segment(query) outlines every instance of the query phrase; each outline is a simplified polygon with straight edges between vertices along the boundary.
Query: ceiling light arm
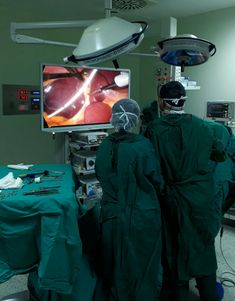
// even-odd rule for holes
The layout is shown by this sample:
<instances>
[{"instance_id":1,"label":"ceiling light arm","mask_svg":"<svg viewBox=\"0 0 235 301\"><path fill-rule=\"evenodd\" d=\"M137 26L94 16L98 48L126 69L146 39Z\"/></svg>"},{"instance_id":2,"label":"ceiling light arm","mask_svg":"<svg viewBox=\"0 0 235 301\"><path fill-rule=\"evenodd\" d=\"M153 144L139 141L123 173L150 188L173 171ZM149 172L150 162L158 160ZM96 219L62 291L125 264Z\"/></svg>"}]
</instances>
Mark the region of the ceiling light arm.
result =
<instances>
[{"instance_id":1,"label":"ceiling light arm","mask_svg":"<svg viewBox=\"0 0 235 301\"><path fill-rule=\"evenodd\" d=\"M59 46L71 47L75 47L78 45L76 44L68 43L55 41L47 40L42 39L26 35L17 34L16 31L21 29L25 30L36 29L50 29L65 28L86 27L90 25L96 21L92 20L86 20L82 21L66 21L44 22L36 22L20 23L12 22L10 28L11 40L17 43L30 44L47 44Z\"/></svg>"},{"instance_id":2,"label":"ceiling light arm","mask_svg":"<svg viewBox=\"0 0 235 301\"><path fill-rule=\"evenodd\" d=\"M128 54L131 55L143 56L150 57L158 57L160 56L156 53L154 54L148 53L134 52L132 52Z\"/></svg>"},{"instance_id":3,"label":"ceiling light arm","mask_svg":"<svg viewBox=\"0 0 235 301\"><path fill-rule=\"evenodd\" d=\"M112 0L104 0L105 2L105 15L106 19L107 17L111 17L112 7Z\"/></svg>"}]
</instances>

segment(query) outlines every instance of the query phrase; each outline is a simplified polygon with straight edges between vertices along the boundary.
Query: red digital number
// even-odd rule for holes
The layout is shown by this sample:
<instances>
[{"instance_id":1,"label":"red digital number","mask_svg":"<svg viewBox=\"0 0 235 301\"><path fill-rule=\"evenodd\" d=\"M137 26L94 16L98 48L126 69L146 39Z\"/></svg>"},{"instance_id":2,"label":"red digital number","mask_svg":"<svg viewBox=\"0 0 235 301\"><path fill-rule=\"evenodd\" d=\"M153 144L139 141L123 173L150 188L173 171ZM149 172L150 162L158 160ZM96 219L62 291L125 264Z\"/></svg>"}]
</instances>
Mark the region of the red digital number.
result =
<instances>
[{"instance_id":1,"label":"red digital number","mask_svg":"<svg viewBox=\"0 0 235 301\"><path fill-rule=\"evenodd\" d=\"M17 98L19 100L28 100L28 96L26 95L18 95Z\"/></svg>"},{"instance_id":2,"label":"red digital number","mask_svg":"<svg viewBox=\"0 0 235 301\"><path fill-rule=\"evenodd\" d=\"M24 94L22 95L29 94L29 92L30 91L26 90L21 89L23 90L19 89L17 91L18 96L19 95L20 95Z\"/></svg>"}]
</instances>

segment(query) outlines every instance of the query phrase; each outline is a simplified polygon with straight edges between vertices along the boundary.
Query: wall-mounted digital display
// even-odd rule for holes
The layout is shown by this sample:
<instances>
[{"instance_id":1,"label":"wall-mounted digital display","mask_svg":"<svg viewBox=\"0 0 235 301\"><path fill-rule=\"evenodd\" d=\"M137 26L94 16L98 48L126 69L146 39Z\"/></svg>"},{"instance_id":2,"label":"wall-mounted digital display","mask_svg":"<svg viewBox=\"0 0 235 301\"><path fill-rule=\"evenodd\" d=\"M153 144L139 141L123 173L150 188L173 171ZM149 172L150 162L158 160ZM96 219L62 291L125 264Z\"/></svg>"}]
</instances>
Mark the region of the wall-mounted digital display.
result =
<instances>
[{"instance_id":1,"label":"wall-mounted digital display","mask_svg":"<svg viewBox=\"0 0 235 301\"><path fill-rule=\"evenodd\" d=\"M42 64L41 71L41 95L42 99L41 106L41 127L43 131L54 132L65 132L93 130L111 128L110 120L111 116L112 107L118 100L130 97L130 70L126 69L118 69L82 67L65 65L58 65Z\"/></svg>"},{"instance_id":2,"label":"wall-mounted digital display","mask_svg":"<svg viewBox=\"0 0 235 301\"><path fill-rule=\"evenodd\" d=\"M208 101L207 103L206 116L207 118L218 119L226 120L233 119L234 117L234 101L221 101L217 100L215 101Z\"/></svg>"},{"instance_id":3,"label":"wall-mounted digital display","mask_svg":"<svg viewBox=\"0 0 235 301\"><path fill-rule=\"evenodd\" d=\"M41 99L40 94L40 86L28 85L19 85L3 84L2 86L3 100L3 115L7 115L30 114L38 114L40 111L40 105Z\"/></svg>"}]
</instances>

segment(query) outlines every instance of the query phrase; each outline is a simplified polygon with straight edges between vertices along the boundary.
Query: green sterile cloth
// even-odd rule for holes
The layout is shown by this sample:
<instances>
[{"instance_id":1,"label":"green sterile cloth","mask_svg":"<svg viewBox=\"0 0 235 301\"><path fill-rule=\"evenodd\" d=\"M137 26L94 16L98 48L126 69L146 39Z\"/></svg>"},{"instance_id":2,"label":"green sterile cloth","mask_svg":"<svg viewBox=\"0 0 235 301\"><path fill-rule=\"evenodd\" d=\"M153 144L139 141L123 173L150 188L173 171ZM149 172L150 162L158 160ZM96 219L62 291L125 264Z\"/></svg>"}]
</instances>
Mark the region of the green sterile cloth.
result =
<instances>
[{"instance_id":1,"label":"green sterile cloth","mask_svg":"<svg viewBox=\"0 0 235 301\"><path fill-rule=\"evenodd\" d=\"M5 196L0 202L0 282L4 282L14 275L31 271L35 267L38 272L39 284L41 288L53 290L59 293L70 293L78 272L82 258L82 246L77 223L78 215L78 206L75 194L75 182L72 168L70 165L58 164L49 164L45 165L34 165L32 171L28 170L16 170L10 169L4 166L0 167L0 178L6 176L9 172L13 172L15 179L18 175L32 172L37 170L62 171L64 172L61 179L39 183L27 184L27 180L24 180L25 184L22 189L14 189L15 195L7 195L14 190L8 189L2 192ZM23 193L43 187L59 186L59 193L39 196L37 195L23 195Z\"/></svg>"},{"instance_id":2,"label":"green sterile cloth","mask_svg":"<svg viewBox=\"0 0 235 301\"><path fill-rule=\"evenodd\" d=\"M91 270L86 257L84 255L80 262L80 267L77 273L72 289L71 293L68 294L58 293L55 291L46 290L40 288L40 284L37 272L33 272L29 274L28 283L29 290L32 297L41 301L92 301L93 293L96 281L96 278L94 274Z\"/></svg>"}]
</instances>

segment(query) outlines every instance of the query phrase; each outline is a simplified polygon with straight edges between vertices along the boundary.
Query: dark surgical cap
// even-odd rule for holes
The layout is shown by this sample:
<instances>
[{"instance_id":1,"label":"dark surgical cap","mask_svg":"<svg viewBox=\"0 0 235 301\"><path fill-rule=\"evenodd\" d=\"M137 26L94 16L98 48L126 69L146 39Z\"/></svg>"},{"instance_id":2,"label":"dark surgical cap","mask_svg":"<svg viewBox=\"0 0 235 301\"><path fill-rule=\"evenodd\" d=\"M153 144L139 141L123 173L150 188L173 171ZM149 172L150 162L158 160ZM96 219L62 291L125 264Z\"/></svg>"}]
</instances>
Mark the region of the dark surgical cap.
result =
<instances>
[{"instance_id":1,"label":"dark surgical cap","mask_svg":"<svg viewBox=\"0 0 235 301\"><path fill-rule=\"evenodd\" d=\"M177 81L170 81L162 86L160 90L160 97L169 105L173 107L179 108L183 107L186 98L186 94L184 86L179 82Z\"/></svg>"}]
</instances>

